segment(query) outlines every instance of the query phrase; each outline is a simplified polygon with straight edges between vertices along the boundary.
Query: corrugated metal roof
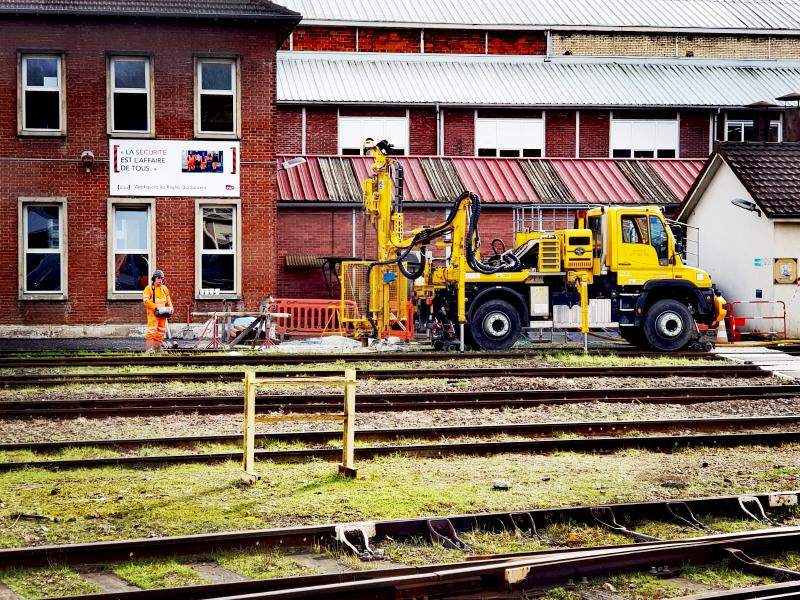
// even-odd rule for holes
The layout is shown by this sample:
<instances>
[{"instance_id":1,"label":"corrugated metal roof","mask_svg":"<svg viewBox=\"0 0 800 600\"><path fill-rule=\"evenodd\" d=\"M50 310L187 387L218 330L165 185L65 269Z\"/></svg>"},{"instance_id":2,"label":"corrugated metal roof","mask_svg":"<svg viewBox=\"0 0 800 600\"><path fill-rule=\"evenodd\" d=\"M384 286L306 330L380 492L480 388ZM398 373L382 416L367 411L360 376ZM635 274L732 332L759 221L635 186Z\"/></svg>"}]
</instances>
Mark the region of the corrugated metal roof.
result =
<instances>
[{"instance_id":1,"label":"corrugated metal roof","mask_svg":"<svg viewBox=\"0 0 800 600\"><path fill-rule=\"evenodd\" d=\"M283 0L282 4L304 15L304 23L315 24L347 23L392 26L436 26L490 28L615 29L624 28L647 29L674 29L760 31L773 29L800 30L800 4L795 0L573 0L567 2L554 2L550 0L449 0L398 0L382 3L365 0Z\"/></svg>"},{"instance_id":2,"label":"corrugated metal roof","mask_svg":"<svg viewBox=\"0 0 800 600\"><path fill-rule=\"evenodd\" d=\"M277 98L282 103L440 104L489 106L650 107L694 107L743 106L758 100L768 99L800 89L800 61L674 59L606 59L574 57L560 57L546 60L542 57L361 53L279 52ZM363 81L382 82L378 85L364 85Z\"/></svg>"},{"instance_id":3,"label":"corrugated metal roof","mask_svg":"<svg viewBox=\"0 0 800 600\"><path fill-rule=\"evenodd\" d=\"M559 159L552 161L554 168L574 198L577 203L584 204L596 203L605 204L612 203L616 204L627 203L639 204L653 201L642 197L638 191L630 183L618 167L617 161L610 159Z\"/></svg>"},{"instance_id":4,"label":"corrugated metal roof","mask_svg":"<svg viewBox=\"0 0 800 600\"><path fill-rule=\"evenodd\" d=\"M538 196L526 177L517 160L511 159L496 159L489 162L485 159L475 158L452 158L454 168L462 183L464 188L476 192L483 202L522 203L539 201Z\"/></svg>"},{"instance_id":5,"label":"corrugated metal roof","mask_svg":"<svg viewBox=\"0 0 800 600\"><path fill-rule=\"evenodd\" d=\"M694 183L703 168L705 161L701 160L655 160L649 162L651 167L665 184L669 186L678 199L684 199L689 190Z\"/></svg>"},{"instance_id":6,"label":"corrugated metal roof","mask_svg":"<svg viewBox=\"0 0 800 600\"><path fill-rule=\"evenodd\" d=\"M575 202L574 198L553 167L552 164L546 161L525 161L521 163L521 167L525 173L536 192L542 202L550 204L562 204Z\"/></svg>"},{"instance_id":7,"label":"corrugated metal roof","mask_svg":"<svg viewBox=\"0 0 800 600\"><path fill-rule=\"evenodd\" d=\"M644 198L660 204L668 204L679 203L682 198L678 198L672 191L658 176L648 163L644 163L633 161L619 161L617 165L631 184L639 193Z\"/></svg>"},{"instance_id":8,"label":"corrugated metal roof","mask_svg":"<svg viewBox=\"0 0 800 600\"><path fill-rule=\"evenodd\" d=\"M330 200L324 179L317 160L313 157L308 157L306 162L290 169L282 170L277 173L279 197L286 201L299 201L312 200L326 201Z\"/></svg>"},{"instance_id":9,"label":"corrugated metal roof","mask_svg":"<svg viewBox=\"0 0 800 600\"><path fill-rule=\"evenodd\" d=\"M698 174L704 161L688 160L538 159L452 158L447 157L397 157L404 168L405 184L404 199L410 203L451 202L465 190L474 191L486 204L581 204L592 203L675 204L683 197L693 181L689 174ZM332 202L360 204L362 198L361 181L372 174L370 157L339 157L309 156L306 163L287 171L278 172L279 202Z\"/></svg>"},{"instance_id":10,"label":"corrugated metal roof","mask_svg":"<svg viewBox=\"0 0 800 600\"><path fill-rule=\"evenodd\" d=\"M300 15L266 0L77 0L40 0L36 1L0 0L0 14L23 14L90 17L95 16L134 17L163 17L201 19L221 19L238 18L255 19L300 21Z\"/></svg>"}]
</instances>

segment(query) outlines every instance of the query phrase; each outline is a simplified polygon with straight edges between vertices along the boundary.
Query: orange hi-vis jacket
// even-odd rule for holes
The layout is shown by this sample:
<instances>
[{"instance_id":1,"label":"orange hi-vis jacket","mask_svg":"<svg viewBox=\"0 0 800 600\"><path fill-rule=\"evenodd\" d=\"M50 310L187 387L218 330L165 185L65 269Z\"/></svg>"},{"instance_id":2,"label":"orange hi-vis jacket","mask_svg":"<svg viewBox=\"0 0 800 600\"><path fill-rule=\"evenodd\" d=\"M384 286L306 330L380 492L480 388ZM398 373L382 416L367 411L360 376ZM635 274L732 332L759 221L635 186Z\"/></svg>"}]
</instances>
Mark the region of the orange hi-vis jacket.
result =
<instances>
[{"instance_id":1,"label":"orange hi-vis jacket","mask_svg":"<svg viewBox=\"0 0 800 600\"><path fill-rule=\"evenodd\" d=\"M173 306L169 290L164 284L159 285L148 285L143 292L143 303L147 312L147 320L146 339L152 339L162 343L166 330L166 317L158 317L154 314L157 308L169 307Z\"/></svg>"}]
</instances>

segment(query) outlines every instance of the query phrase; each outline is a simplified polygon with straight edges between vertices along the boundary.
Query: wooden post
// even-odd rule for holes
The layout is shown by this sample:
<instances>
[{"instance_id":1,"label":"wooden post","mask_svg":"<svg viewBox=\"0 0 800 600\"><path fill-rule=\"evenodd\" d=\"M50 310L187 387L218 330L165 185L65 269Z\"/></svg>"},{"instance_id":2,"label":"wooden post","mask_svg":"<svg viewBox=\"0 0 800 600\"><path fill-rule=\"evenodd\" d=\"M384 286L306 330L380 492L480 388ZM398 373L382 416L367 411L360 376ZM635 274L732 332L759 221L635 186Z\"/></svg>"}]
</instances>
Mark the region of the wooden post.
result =
<instances>
[{"instance_id":1,"label":"wooden post","mask_svg":"<svg viewBox=\"0 0 800 600\"><path fill-rule=\"evenodd\" d=\"M245 399L244 416L243 449L243 468L242 478L246 483L254 484L259 478L255 470L254 463L255 439L255 415L256 395L255 372L249 370L245 372L244 385L244 395Z\"/></svg>"},{"instance_id":2,"label":"wooden post","mask_svg":"<svg viewBox=\"0 0 800 600\"><path fill-rule=\"evenodd\" d=\"M356 371L348 368L345 372L344 395L343 446L343 452L342 463L339 468L339 473L353 478L357 476L357 470L353 467L354 463L354 449L355 415L356 381Z\"/></svg>"}]
</instances>

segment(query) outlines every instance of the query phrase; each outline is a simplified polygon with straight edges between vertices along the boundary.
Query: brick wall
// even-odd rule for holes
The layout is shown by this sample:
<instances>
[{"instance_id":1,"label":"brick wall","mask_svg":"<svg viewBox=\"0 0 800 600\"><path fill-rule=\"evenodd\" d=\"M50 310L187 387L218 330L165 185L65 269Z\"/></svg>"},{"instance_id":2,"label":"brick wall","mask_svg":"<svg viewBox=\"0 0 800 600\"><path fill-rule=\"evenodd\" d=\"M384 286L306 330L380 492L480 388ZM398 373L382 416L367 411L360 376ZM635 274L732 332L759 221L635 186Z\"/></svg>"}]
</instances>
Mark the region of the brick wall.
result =
<instances>
[{"instance_id":1,"label":"brick wall","mask_svg":"<svg viewBox=\"0 0 800 600\"><path fill-rule=\"evenodd\" d=\"M444 154L451 156L474 156L474 146L474 110L443 109L444 121Z\"/></svg>"},{"instance_id":2,"label":"brick wall","mask_svg":"<svg viewBox=\"0 0 800 600\"><path fill-rule=\"evenodd\" d=\"M0 299L5 307L1 323L55 323L74 324L126 322L144 323L144 313L140 301L106 300L107 268L108 137L106 131L106 51L129 51L151 53L153 64L156 137L160 139L193 139L193 54L211 52L239 53L241 60L242 141L241 198L242 211L243 297L248 306L255 308L259 297L276 287L275 252L275 166L262 164L275 158L275 34L268 29L160 21L129 24L122 22L61 24L40 19L19 19L0 23L0 161L4 174L0 186L0 231L6 241L0 250ZM17 208L19 196L67 197L68 301L18 300L18 253ZM64 50L67 111L67 136L63 138L17 138L16 129L17 48ZM156 198L157 250L156 265L166 271L180 319L185 318L185 305L194 299L194 200L190 198ZM96 160L92 174L85 173L78 159L83 150L92 150ZM197 307L216 305L200 302Z\"/></svg>"},{"instance_id":3,"label":"brick wall","mask_svg":"<svg viewBox=\"0 0 800 600\"><path fill-rule=\"evenodd\" d=\"M544 156L549 157L575 157L576 147L576 111L552 111L545 111L545 147Z\"/></svg>"},{"instance_id":4,"label":"brick wall","mask_svg":"<svg viewBox=\"0 0 800 600\"><path fill-rule=\"evenodd\" d=\"M292 33L292 48L296 51L356 51L356 29L352 27L335 27L299 26ZM288 49L288 39L282 49Z\"/></svg>"},{"instance_id":5,"label":"brick wall","mask_svg":"<svg viewBox=\"0 0 800 600\"><path fill-rule=\"evenodd\" d=\"M604 158L609 156L609 141L610 116L608 112L592 111L580 111L580 138L579 155L583 158Z\"/></svg>"},{"instance_id":6,"label":"brick wall","mask_svg":"<svg viewBox=\"0 0 800 600\"><path fill-rule=\"evenodd\" d=\"M421 109L411 109L409 112L410 123L409 124L410 148L410 154L415 155L435 155L437 152L437 126L435 109Z\"/></svg>"},{"instance_id":7,"label":"brick wall","mask_svg":"<svg viewBox=\"0 0 800 600\"><path fill-rule=\"evenodd\" d=\"M752 58L800 59L800 41L797 36L731 35L674 35L658 33L608 33L552 32L552 50L554 55L683 57ZM363 52L420 52L420 29L299 26L294 30L292 46L295 51L356 51L358 36L358 49ZM430 53L463 54L484 54L487 50L487 31L430 28L424 30L424 51ZM546 37L542 31L488 31L488 53L504 55L544 55L546 51ZM288 39L280 49L288 50L290 46Z\"/></svg>"},{"instance_id":8,"label":"brick wall","mask_svg":"<svg viewBox=\"0 0 800 600\"><path fill-rule=\"evenodd\" d=\"M484 54L486 45L485 32L466 30L431 29L424 30L424 44L426 53L461 54Z\"/></svg>"},{"instance_id":9,"label":"brick wall","mask_svg":"<svg viewBox=\"0 0 800 600\"><path fill-rule=\"evenodd\" d=\"M542 55L546 54L546 35L542 32L498 31L489 32L488 49L488 54L513 55Z\"/></svg>"},{"instance_id":10,"label":"brick wall","mask_svg":"<svg viewBox=\"0 0 800 600\"><path fill-rule=\"evenodd\" d=\"M416 29L361 28L358 29L358 48L360 52L386 52L409 53L419 53L421 45L420 40L420 30Z\"/></svg>"},{"instance_id":11,"label":"brick wall","mask_svg":"<svg viewBox=\"0 0 800 600\"><path fill-rule=\"evenodd\" d=\"M275 126L276 136L276 149L279 154L300 154L302 150L302 108L298 107L278 107L276 111L276 122Z\"/></svg>"},{"instance_id":12,"label":"brick wall","mask_svg":"<svg viewBox=\"0 0 800 600\"><path fill-rule=\"evenodd\" d=\"M768 58L800 58L800 40L795 36L731 35L670 35L654 33L650 34L616 33L562 33L554 32L552 36L553 55L568 54L590 56L641 56L664 57Z\"/></svg>"},{"instance_id":13,"label":"brick wall","mask_svg":"<svg viewBox=\"0 0 800 600\"><path fill-rule=\"evenodd\" d=\"M336 154L338 150L338 124L337 109L334 107L308 107L306 113L306 150L307 154Z\"/></svg>"},{"instance_id":14,"label":"brick wall","mask_svg":"<svg viewBox=\"0 0 800 600\"><path fill-rule=\"evenodd\" d=\"M710 119L708 113L703 111L681 111L680 116L680 158L706 158L709 154Z\"/></svg>"}]
</instances>

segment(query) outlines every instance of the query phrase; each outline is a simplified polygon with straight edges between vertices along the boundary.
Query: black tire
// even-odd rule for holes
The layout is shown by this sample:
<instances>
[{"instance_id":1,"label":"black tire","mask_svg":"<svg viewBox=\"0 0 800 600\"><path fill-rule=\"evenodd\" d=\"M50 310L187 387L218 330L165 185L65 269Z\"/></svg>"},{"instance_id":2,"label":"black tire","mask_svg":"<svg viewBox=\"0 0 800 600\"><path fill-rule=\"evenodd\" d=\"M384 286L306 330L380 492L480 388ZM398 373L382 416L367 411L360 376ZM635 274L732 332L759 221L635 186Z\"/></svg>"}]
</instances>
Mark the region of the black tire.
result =
<instances>
[{"instance_id":1,"label":"black tire","mask_svg":"<svg viewBox=\"0 0 800 600\"><path fill-rule=\"evenodd\" d=\"M647 341L653 349L661 351L676 351L685 347L690 341L694 327L694 321L687 307L680 302L673 300L661 300L654 303L648 310L644 318L643 328L645 337Z\"/></svg>"},{"instance_id":2,"label":"black tire","mask_svg":"<svg viewBox=\"0 0 800 600\"><path fill-rule=\"evenodd\" d=\"M519 312L508 302L498 299L491 299L480 305L473 313L469 328L471 336L479 348L485 350L504 350L509 348L519 339L521 331L521 324Z\"/></svg>"},{"instance_id":3,"label":"black tire","mask_svg":"<svg viewBox=\"0 0 800 600\"><path fill-rule=\"evenodd\" d=\"M641 349L647 349L650 347L644 334L641 327L631 326L619 327L619 333L622 338L630 344Z\"/></svg>"}]
</instances>

